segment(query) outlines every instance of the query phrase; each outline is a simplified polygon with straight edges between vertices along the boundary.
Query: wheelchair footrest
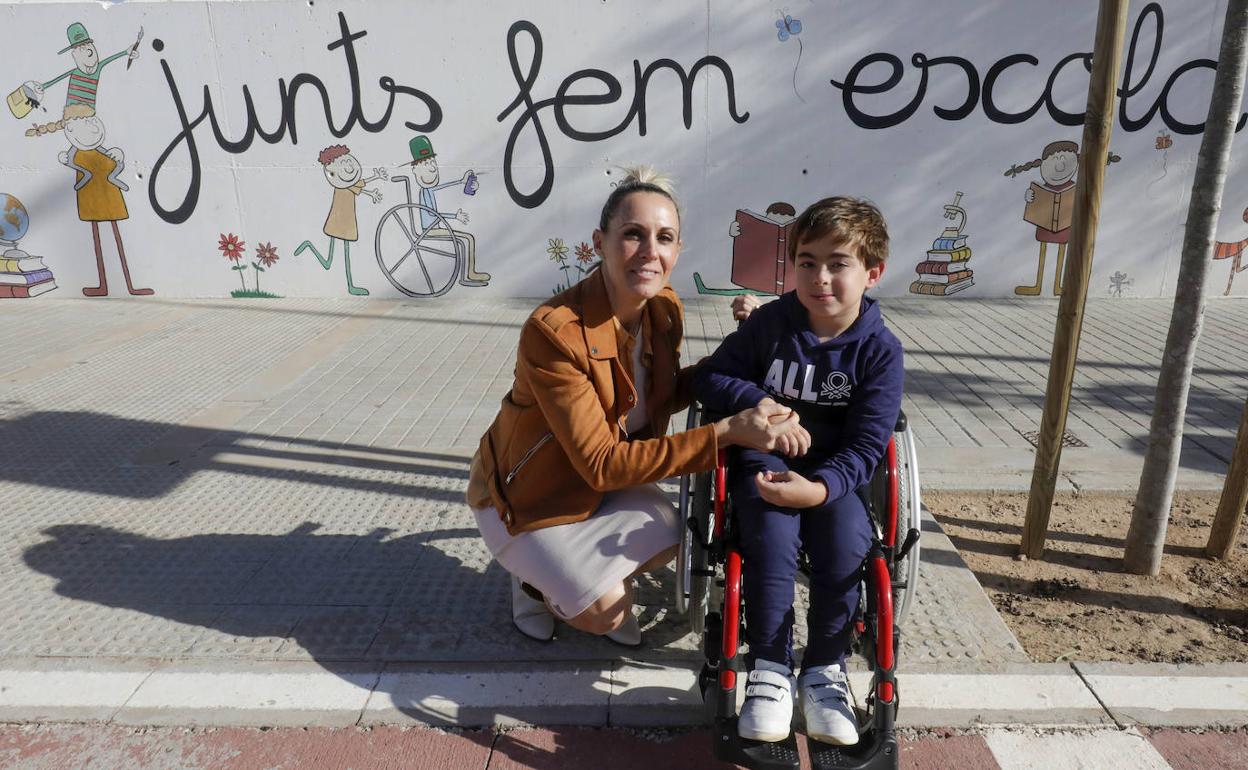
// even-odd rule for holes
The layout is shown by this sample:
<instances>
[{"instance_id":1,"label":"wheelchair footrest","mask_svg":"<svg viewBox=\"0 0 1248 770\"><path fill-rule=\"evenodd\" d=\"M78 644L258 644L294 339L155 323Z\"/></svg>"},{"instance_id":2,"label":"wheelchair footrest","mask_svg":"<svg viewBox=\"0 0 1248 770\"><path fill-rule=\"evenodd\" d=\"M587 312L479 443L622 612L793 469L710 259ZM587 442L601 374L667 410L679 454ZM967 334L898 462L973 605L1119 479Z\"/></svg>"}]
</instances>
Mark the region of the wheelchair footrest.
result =
<instances>
[{"instance_id":1,"label":"wheelchair footrest","mask_svg":"<svg viewBox=\"0 0 1248 770\"><path fill-rule=\"evenodd\" d=\"M852 746L837 746L807 738L807 745L813 770L896 770L899 765L899 749L895 733L882 734L878 731L871 729L860 735L859 742Z\"/></svg>"},{"instance_id":2,"label":"wheelchair footrest","mask_svg":"<svg viewBox=\"0 0 1248 770\"><path fill-rule=\"evenodd\" d=\"M774 742L764 742L748 740L740 737L737 732L737 717L729 719L716 719L714 755L717 759L738 765L749 770L798 770L800 762L796 737L792 733L784 741Z\"/></svg>"}]
</instances>

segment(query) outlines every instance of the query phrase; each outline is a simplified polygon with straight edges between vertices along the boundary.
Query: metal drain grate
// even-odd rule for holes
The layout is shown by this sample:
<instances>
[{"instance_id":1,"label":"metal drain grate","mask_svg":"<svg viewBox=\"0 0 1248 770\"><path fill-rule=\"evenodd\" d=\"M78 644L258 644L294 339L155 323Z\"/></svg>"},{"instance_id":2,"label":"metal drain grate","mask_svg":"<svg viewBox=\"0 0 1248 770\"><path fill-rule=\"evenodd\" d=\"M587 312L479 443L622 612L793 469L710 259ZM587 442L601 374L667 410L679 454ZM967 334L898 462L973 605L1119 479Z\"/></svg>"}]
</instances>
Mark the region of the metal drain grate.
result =
<instances>
[{"instance_id":1,"label":"metal drain grate","mask_svg":"<svg viewBox=\"0 0 1248 770\"><path fill-rule=\"evenodd\" d=\"M1072 447L1085 448L1089 445L1069 431L1064 431L1062 438L1062 447L1067 448ZM1034 446L1038 448L1039 435L1039 431L1018 431L1025 438Z\"/></svg>"}]
</instances>

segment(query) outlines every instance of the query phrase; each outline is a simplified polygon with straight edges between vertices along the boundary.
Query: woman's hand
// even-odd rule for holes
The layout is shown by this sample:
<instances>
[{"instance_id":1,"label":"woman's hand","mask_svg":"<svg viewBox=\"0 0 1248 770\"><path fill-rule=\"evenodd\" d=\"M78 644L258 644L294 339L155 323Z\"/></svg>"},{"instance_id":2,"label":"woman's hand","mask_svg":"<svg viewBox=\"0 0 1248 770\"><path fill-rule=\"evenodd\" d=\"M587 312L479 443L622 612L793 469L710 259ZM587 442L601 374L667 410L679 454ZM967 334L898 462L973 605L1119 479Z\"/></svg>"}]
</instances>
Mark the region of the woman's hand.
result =
<instances>
[{"instance_id":1,"label":"woman's hand","mask_svg":"<svg viewBox=\"0 0 1248 770\"><path fill-rule=\"evenodd\" d=\"M809 435L800 427L797 413L769 399L763 399L757 406L742 411L730 417L722 419L715 423L716 436L720 445L738 445L764 452L800 448L802 434L806 434L806 446L809 446ZM790 435L800 431L795 437Z\"/></svg>"},{"instance_id":2,"label":"woman's hand","mask_svg":"<svg viewBox=\"0 0 1248 770\"><path fill-rule=\"evenodd\" d=\"M782 472L767 471L756 474L756 482L759 494L764 500L777 506L802 509L820 505L826 501L828 490L823 482L809 480L799 474L787 470Z\"/></svg>"}]
</instances>

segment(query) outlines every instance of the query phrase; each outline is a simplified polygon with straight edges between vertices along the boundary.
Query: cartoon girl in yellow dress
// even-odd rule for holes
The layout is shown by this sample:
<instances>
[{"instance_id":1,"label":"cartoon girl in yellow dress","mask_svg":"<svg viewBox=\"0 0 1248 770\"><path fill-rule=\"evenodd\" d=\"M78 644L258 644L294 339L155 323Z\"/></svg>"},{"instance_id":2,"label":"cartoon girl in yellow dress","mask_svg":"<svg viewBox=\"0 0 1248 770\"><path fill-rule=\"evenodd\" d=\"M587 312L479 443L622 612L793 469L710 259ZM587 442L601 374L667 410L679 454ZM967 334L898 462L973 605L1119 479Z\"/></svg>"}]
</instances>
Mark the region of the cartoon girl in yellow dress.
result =
<instances>
[{"instance_id":1,"label":"cartoon girl in yellow dress","mask_svg":"<svg viewBox=\"0 0 1248 770\"><path fill-rule=\"evenodd\" d=\"M101 149L105 133L104 125L91 107L81 104L70 104L65 107L63 128L71 147L57 156L60 162L76 172L77 209L80 220L91 223L99 282L98 286L82 288L83 294L89 297L107 296L108 290L98 224L108 221L111 225L123 274L130 294L147 296L155 293L149 288L135 288L131 280L118 222L129 217L122 193L129 188L119 177L124 167L124 155L119 147Z\"/></svg>"}]
</instances>

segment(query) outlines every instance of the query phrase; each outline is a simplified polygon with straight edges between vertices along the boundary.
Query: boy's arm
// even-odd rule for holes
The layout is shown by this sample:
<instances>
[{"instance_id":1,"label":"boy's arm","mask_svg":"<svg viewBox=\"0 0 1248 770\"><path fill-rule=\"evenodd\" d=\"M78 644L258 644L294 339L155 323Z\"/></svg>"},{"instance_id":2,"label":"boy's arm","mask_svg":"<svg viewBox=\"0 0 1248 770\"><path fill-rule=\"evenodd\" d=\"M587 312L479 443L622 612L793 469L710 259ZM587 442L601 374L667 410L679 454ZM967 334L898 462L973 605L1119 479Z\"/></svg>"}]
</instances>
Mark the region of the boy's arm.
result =
<instances>
[{"instance_id":1,"label":"boy's arm","mask_svg":"<svg viewBox=\"0 0 1248 770\"><path fill-rule=\"evenodd\" d=\"M811 480L824 482L828 492L824 505L836 500L866 484L883 456L889 440L894 430L901 405L904 375L903 353L899 342L895 341L880 352L877 358L868 365L868 379L856 388L849 407L849 415L845 423L839 449L811 475Z\"/></svg>"},{"instance_id":2,"label":"boy's arm","mask_svg":"<svg viewBox=\"0 0 1248 770\"><path fill-rule=\"evenodd\" d=\"M734 414L744 409L752 408L769 395L757 382L761 377L756 365L758 346L761 342L758 333L762 326L756 313L722 341L718 349L707 359L703 360L694 373L694 394L708 410L722 414Z\"/></svg>"}]
</instances>

